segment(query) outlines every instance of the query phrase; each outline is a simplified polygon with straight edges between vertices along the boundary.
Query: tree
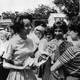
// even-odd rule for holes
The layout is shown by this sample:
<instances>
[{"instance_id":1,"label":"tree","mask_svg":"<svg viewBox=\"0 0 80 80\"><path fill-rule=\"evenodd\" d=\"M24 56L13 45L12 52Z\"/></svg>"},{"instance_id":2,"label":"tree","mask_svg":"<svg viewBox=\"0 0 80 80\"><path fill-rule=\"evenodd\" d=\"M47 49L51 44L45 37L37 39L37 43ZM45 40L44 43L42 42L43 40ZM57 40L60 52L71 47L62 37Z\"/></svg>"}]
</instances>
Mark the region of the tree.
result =
<instances>
[{"instance_id":1,"label":"tree","mask_svg":"<svg viewBox=\"0 0 80 80\"><path fill-rule=\"evenodd\" d=\"M73 17L78 15L79 13L79 0L55 0L54 2L56 5L60 5L61 4L65 6L65 9L63 11L66 15L67 13L67 15L69 18L70 19Z\"/></svg>"},{"instance_id":2,"label":"tree","mask_svg":"<svg viewBox=\"0 0 80 80\"><path fill-rule=\"evenodd\" d=\"M3 12L2 15L3 19L7 19L8 17L8 16L7 12Z\"/></svg>"},{"instance_id":3,"label":"tree","mask_svg":"<svg viewBox=\"0 0 80 80\"><path fill-rule=\"evenodd\" d=\"M7 12L9 11L5 12L2 13L3 19L12 19L17 15L14 13L10 12L12 11Z\"/></svg>"},{"instance_id":4,"label":"tree","mask_svg":"<svg viewBox=\"0 0 80 80\"><path fill-rule=\"evenodd\" d=\"M41 4L42 5L38 5L38 8L35 8L34 13L34 17L36 18L40 18L44 19L45 17L47 19L49 17L49 13L52 12L57 12L55 10L50 8L49 6Z\"/></svg>"}]
</instances>

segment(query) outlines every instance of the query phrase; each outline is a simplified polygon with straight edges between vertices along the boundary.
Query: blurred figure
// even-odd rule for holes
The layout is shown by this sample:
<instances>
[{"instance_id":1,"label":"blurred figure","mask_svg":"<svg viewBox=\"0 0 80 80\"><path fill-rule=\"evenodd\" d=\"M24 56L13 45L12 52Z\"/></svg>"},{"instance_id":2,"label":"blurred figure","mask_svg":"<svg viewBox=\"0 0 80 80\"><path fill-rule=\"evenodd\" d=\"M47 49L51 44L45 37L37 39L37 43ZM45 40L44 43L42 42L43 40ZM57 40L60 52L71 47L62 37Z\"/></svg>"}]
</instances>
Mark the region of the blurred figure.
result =
<instances>
[{"instance_id":1,"label":"blurred figure","mask_svg":"<svg viewBox=\"0 0 80 80\"><path fill-rule=\"evenodd\" d=\"M52 40L53 40L53 33L52 33L52 28L47 28L45 29L45 33L44 34L45 34L45 39L47 40L45 41L43 49L47 55L45 55L45 56L47 60L46 61L45 63L43 63L40 67L40 68L42 70L41 72L42 72L42 80L49 80L49 77L51 72L50 70L50 67L51 67L51 61L54 61L52 60L53 58L52 58L53 57L52 50L53 50L53 48L51 50L48 50L49 49L49 47L52 47L53 44L53 41ZM52 59L51 58L52 58Z\"/></svg>"},{"instance_id":2,"label":"blurred figure","mask_svg":"<svg viewBox=\"0 0 80 80\"><path fill-rule=\"evenodd\" d=\"M35 56L37 59L38 61L38 59L43 52L43 48L45 40L44 38L44 34L45 28L40 25L36 27L34 31L35 35L39 38L38 50L35 54Z\"/></svg>"},{"instance_id":3,"label":"blurred figure","mask_svg":"<svg viewBox=\"0 0 80 80\"><path fill-rule=\"evenodd\" d=\"M43 74L43 70L41 65L46 62L46 56L49 55L45 52L44 47L45 44L47 40L45 38L45 32L44 34L46 27L42 25L39 25L35 28L34 32L39 39L38 51L35 53L36 62L34 63L38 66L41 66L38 68L38 72L37 75L38 73L38 78L42 78Z\"/></svg>"},{"instance_id":4,"label":"blurred figure","mask_svg":"<svg viewBox=\"0 0 80 80\"><path fill-rule=\"evenodd\" d=\"M1 30L0 33L0 40L2 43L9 39L10 33L4 30Z\"/></svg>"},{"instance_id":5,"label":"blurred figure","mask_svg":"<svg viewBox=\"0 0 80 80\"><path fill-rule=\"evenodd\" d=\"M29 37L29 38L33 40L34 46L34 50L36 50L38 48L39 42L40 41L36 34L35 35L35 30L27 36Z\"/></svg>"},{"instance_id":6,"label":"blurred figure","mask_svg":"<svg viewBox=\"0 0 80 80\"><path fill-rule=\"evenodd\" d=\"M8 69L3 68L2 63L3 65L3 57L2 56L4 55L7 45L9 38L10 35L9 32L5 31L6 30L1 30L0 33L0 40L2 41L0 45L0 70L1 68L0 75L0 80L6 80L7 77L10 70Z\"/></svg>"}]
</instances>

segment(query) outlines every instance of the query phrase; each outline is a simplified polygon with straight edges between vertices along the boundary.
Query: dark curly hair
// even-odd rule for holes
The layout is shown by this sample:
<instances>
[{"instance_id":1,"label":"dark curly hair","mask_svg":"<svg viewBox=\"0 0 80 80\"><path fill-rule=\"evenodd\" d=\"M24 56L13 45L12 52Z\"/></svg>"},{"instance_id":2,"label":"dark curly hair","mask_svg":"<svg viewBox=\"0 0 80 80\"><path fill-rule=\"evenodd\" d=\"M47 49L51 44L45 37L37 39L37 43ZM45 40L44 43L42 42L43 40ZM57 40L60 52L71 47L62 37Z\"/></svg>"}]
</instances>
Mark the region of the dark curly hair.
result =
<instances>
[{"instance_id":1,"label":"dark curly hair","mask_svg":"<svg viewBox=\"0 0 80 80\"><path fill-rule=\"evenodd\" d=\"M66 34L68 30L68 28L67 24L63 21L58 21L54 23L53 28L53 33L55 29L60 28L63 32L63 34Z\"/></svg>"},{"instance_id":2,"label":"dark curly hair","mask_svg":"<svg viewBox=\"0 0 80 80\"><path fill-rule=\"evenodd\" d=\"M16 17L13 22L14 24L14 29L16 33L20 33L21 29L25 28L24 27L24 24L23 19L27 19L30 20L31 23L33 19L32 15L28 14L29 15L22 15L16 16Z\"/></svg>"}]
</instances>

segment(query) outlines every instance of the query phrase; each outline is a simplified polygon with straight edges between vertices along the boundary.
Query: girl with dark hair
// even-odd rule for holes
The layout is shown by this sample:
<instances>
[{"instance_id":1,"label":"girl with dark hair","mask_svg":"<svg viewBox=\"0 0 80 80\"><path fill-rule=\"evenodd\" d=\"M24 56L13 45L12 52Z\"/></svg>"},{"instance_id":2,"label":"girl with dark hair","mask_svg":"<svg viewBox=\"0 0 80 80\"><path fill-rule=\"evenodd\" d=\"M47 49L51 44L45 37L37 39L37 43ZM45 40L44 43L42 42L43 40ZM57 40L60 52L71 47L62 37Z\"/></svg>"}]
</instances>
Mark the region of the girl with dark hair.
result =
<instances>
[{"instance_id":1,"label":"girl with dark hair","mask_svg":"<svg viewBox=\"0 0 80 80\"><path fill-rule=\"evenodd\" d=\"M72 46L66 49L63 53L57 60L53 65L51 68L51 71L54 72L64 65L65 70L67 74L66 77L66 79L64 80L79 80L80 78L80 63L79 65L80 61L80 20L76 19L78 20L75 19L72 23L72 24L69 28L69 37L70 35L72 40L76 40L77 42L78 43L74 46Z\"/></svg>"},{"instance_id":2,"label":"girl with dark hair","mask_svg":"<svg viewBox=\"0 0 80 80\"><path fill-rule=\"evenodd\" d=\"M57 48L55 52L55 58L54 56L55 62L59 57L59 56L63 54L63 53L68 47L72 46L72 43L68 42L65 38L65 34L67 33L68 29L68 28L65 22L63 21L57 21L59 22L55 22L53 26L54 38L57 39ZM65 79L65 73L64 75L65 71L64 73L64 67L62 65L62 67L58 69L58 76L56 76L56 78L60 77L61 79ZM51 78L49 79L51 80L55 77ZM54 62L53 66L55 64ZM52 76L53 75L49 76L52 77ZM53 73L52 72L52 74L53 74Z\"/></svg>"},{"instance_id":3,"label":"girl with dark hair","mask_svg":"<svg viewBox=\"0 0 80 80\"><path fill-rule=\"evenodd\" d=\"M58 39L63 38L65 37L61 34L66 34L68 30L68 28L65 22L63 21L57 21L59 22L55 22L53 26L53 30L55 38L60 38Z\"/></svg>"},{"instance_id":4,"label":"girl with dark hair","mask_svg":"<svg viewBox=\"0 0 80 80\"><path fill-rule=\"evenodd\" d=\"M26 17L20 16L15 19L18 19L14 21L16 21L12 27L11 25L11 29L15 32L13 33L16 34L16 35L12 37L9 41L7 45L7 47L3 56L3 67L9 69L10 69L9 75L8 76L6 80L36 80L36 78L33 72L33 71L30 66L28 66L26 62L27 62L26 60L33 55L34 47L32 40L27 37L27 36L29 33L31 29L31 21L28 16Z\"/></svg>"}]
</instances>

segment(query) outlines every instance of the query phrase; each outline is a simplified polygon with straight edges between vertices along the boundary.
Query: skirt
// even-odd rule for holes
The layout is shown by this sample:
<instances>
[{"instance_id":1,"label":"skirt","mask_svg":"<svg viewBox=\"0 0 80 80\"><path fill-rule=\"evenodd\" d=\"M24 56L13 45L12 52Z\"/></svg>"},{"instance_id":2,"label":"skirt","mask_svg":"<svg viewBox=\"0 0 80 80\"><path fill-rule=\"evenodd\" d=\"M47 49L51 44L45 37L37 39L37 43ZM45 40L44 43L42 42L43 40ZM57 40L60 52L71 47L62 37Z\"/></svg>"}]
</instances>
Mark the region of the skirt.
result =
<instances>
[{"instance_id":1,"label":"skirt","mask_svg":"<svg viewBox=\"0 0 80 80\"><path fill-rule=\"evenodd\" d=\"M35 74L34 74L32 69L27 69L29 70L10 70L10 72L7 78L7 80L37 80Z\"/></svg>"}]
</instances>

